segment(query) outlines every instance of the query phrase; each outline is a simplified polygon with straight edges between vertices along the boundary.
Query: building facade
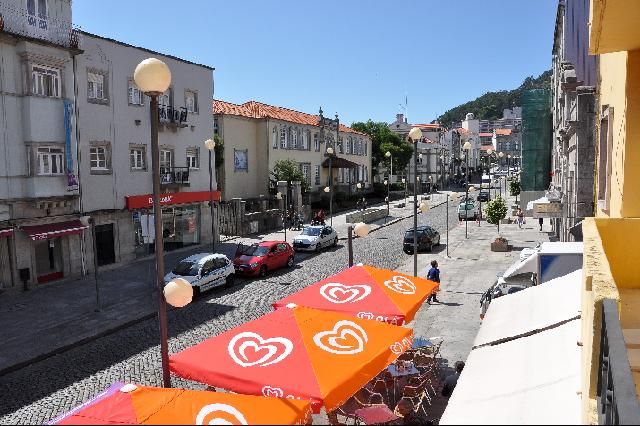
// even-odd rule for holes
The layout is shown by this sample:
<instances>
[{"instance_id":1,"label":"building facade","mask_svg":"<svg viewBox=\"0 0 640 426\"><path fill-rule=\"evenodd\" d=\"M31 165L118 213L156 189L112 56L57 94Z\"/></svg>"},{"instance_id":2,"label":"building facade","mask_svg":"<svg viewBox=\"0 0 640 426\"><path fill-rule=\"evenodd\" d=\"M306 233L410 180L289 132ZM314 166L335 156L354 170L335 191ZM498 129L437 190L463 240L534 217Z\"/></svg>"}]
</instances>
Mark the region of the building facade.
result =
<instances>
[{"instance_id":1,"label":"building facade","mask_svg":"<svg viewBox=\"0 0 640 426\"><path fill-rule=\"evenodd\" d=\"M312 196L316 198L324 193L324 189L329 183L329 164L326 152L328 147L333 147L332 168L334 192L339 192L355 194L358 190L356 184L361 183L363 191L371 187L371 141L369 136L338 123L339 130L319 126L321 115L314 115L252 101L239 105L219 100L213 100L213 111L217 134L223 139L225 151L221 187L223 199L266 197L276 189L270 173L279 160L290 159L298 163Z\"/></svg>"},{"instance_id":2,"label":"building facade","mask_svg":"<svg viewBox=\"0 0 640 426\"><path fill-rule=\"evenodd\" d=\"M136 225L142 217L149 217L151 191L149 101L132 83L133 70L140 61L152 55L164 60L173 72L172 91L162 98L160 145L165 146L164 163L168 176L176 176L169 166L199 164L186 158L188 147L197 148L212 135L213 123L210 114L197 114L197 96L209 100L213 84L212 69L81 32L72 27L71 0L8 0L0 4L3 28L0 34L0 55L3 65L0 75L0 124L2 131L0 144L0 286L6 288L28 287L70 277L78 277L93 271L92 231L87 225L86 217L91 216L95 222L98 262L102 265L122 263L149 252L153 247L152 226ZM165 205L177 198L189 205L182 195L175 197L171 193L205 191L209 195L208 172L191 166L180 182L164 182ZM195 212L187 227L197 233L209 216L199 214L192 196L187 198ZM192 110L183 118L179 107L186 106ZM167 243L175 235L185 235L172 228ZM135 245L138 239L143 240L146 252ZM193 238L199 242L209 234Z\"/></svg>"},{"instance_id":3,"label":"building facade","mask_svg":"<svg viewBox=\"0 0 640 426\"><path fill-rule=\"evenodd\" d=\"M561 200L565 205L563 216L554 220L554 231L561 241L581 240L582 234L578 229L571 230L586 217L593 216L594 209L595 129L596 124L595 95L597 57L588 55L588 26L589 0L567 0L558 3L553 50L552 103L553 124L552 175L551 182L557 192L561 194Z\"/></svg>"}]
</instances>

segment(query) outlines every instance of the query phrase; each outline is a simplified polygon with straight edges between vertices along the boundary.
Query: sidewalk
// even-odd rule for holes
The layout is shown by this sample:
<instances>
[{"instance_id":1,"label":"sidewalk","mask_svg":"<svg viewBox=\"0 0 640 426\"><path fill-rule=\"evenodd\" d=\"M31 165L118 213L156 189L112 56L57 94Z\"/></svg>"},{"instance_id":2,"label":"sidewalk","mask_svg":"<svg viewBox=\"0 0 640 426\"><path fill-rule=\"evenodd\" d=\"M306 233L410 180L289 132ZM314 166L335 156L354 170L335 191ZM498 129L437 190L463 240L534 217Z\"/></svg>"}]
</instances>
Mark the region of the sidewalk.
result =
<instances>
[{"instance_id":1,"label":"sidewalk","mask_svg":"<svg viewBox=\"0 0 640 426\"><path fill-rule=\"evenodd\" d=\"M46 357L156 315L157 307L155 296L155 258L151 256L124 266L101 271L98 276L101 310L97 312L95 279L93 275L73 280L66 280L48 284L24 293L5 293L0 295L0 339L4 347L0 354L0 375ZM216 252L223 253L232 259L239 243L249 244L263 240L282 240L285 232L279 231L270 234L236 238L216 244ZM210 251L210 246L202 245L165 253L165 262L167 270L183 258L195 253ZM370 224L373 231L411 214L411 207L397 208L397 203L391 203L389 217ZM333 225L341 239L347 239L346 213L334 216ZM300 231L287 230L287 241L291 242Z\"/></svg>"}]
</instances>

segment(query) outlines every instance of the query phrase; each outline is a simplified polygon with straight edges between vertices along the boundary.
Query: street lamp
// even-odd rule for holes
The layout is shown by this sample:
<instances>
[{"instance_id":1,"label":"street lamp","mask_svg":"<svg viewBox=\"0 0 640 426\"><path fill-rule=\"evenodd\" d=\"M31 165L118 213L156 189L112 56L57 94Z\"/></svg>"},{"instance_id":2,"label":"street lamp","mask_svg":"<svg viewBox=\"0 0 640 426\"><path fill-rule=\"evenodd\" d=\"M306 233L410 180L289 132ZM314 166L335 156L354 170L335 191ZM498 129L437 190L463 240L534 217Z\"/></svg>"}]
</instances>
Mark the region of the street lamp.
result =
<instances>
[{"instance_id":1,"label":"street lamp","mask_svg":"<svg viewBox=\"0 0 640 426\"><path fill-rule=\"evenodd\" d=\"M389 214L390 194L390 184L389 180L385 179L383 183L387 188L387 196L385 200L385 201L387 205L387 217L388 217L390 213Z\"/></svg>"},{"instance_id":2,"label":"street lamp","mask_svg":"<svg viewBox=\"0 0 640 426\"><path fill-rule=\"evenodd\" d=\"M171 383L168 359L168 333L166 300L163 292L164 284L164 254L162 224L162 211L160 203L160 183L158 129L159 112L158 107L158 97L168 89L171 83L171 72L165 63L155 58L149 58L138 64L134 72L134 80L139 89L150 98L151 139L153 194L153 201L155 236L155 248L156 284L158 292L158 315L160 331L160 344L163 380L164 387L171 387Z\"/></svg>"},{"instance_id":3,"label":"street lamp","mask_svg":"<svg viewBox=\"0 0 640 426\"><path fill-rule=\"evenodd\" d=\"M510 176L510 164L511 156L509 153L507 156L507 176ZM505 187L505 194L506 192L506 185Z\"/></svg>"},{"instance_id":4,"label":"street lamp","mask_svg":"<svg viewBox=\"0 0 640 426\"><path fill-rule=\"evenodd\" d=\"M213 180L212 159L212 153L215 148L215 141L212 139L208 139L203 143L208 151L209 167L209 178L210 200L211 227L212 239L212 252L215 253L215 242L216 238L215 229L214 204Z\"/></svg>"},{"instance_id":5,"label":"street lamp","mask_svg":"<svg viewBox=\"0 0 640 426\"><path fill-rule=\"evenodd\" d=\"M404 202L406 208L407 187L407 182L405 178L402 178L402 182L404 187Z\"/></svg>"},{"instance_id":6,"label":"street lamp","mask_svg":"<svg viewBox=\"0 0 640 426\"><path fill-rule=\"evenodd\" d=\"M390 151L388 151L385 153L385 157L390 159L390 167L389 180L391 180L391 176L393 175L393 159L392 155Z\"/></svg>"},{"instance_id":7,"label":"street lamp","mask_svg":"<svg viewBox=\"0 0 640 426\"><path fill-rule=\"evenodd\" d=\"M410 130L409 135L409 140L413 143L414 153L413 157L414 159L414 203L413 207L414 223L413 241L414 267L414 277L417 277L417 231L417 181L418 183L417 174L417 166L418 154L417 150L418 146L418 142L422 139L422 132L419 128L415 127Z\"/></svg>"},{"instance_id":8,"label":"street lamp","mask_svg":"<svg viewBox=\"0 0 640 426\"><path fill-rule=\"evenodd\" d=\"M449 258L449 202L455 202L457 197L458 197L457 193L452 193L447 196L446 203L446 257Z\"/></svg>"},{"instance_id":9,"label":"street lamp","mask_svg":"<svg viewBox=\"0 0 640 426\"><path fill-rule=\"evenodd\" d=\"M96 307L95 311L100 313L100 295L98 275L98 266L97 249L95 227L95 221L93 217L87 216L83 216L79 218L83 226L91 227L91 233L93 252L94 273L94 277L96 296Z\"/></svg>"},{"instance_id":10,"label":"street lamp","mask_svg":"<svg viewBox=\"0 0 640 426\"><path fill-rule=\"evenodd\" d=\"M364 211L364 198L363 196L361 201L360 199L360 195L362 188L363 190L363 185L361 182L357 182L356 187L357 196L358 202L361 202L361 210Z\"/></svg>"},{"instance_id":11,"label":"street lamp","mask_svg":"<svg viewBox=\"0 0 640 426\"><path fill-rule=\"evenodd\" d=\"M329 209L330 221L330 225L333 226L332 223L333 216L332 212L333 186L332 162L332 158L334 154L334 150L331 146L326 149L326 153L329 157L329 186L325 187L324 191L330 193Z\"/></svg>"},{"instance_id":12,"label":"street lamp","mask_svg":"<svg viewBox=\"0 0 640 426\"><path fill-rule=\"evenodd\" d=\"M468 183L467 183L465 199L465 238L468 238L468 208L467 210L468 202L468 197L470 190L471 192L475 191L475 187Z\"/></svg>"},{"instance_id":13,"label":"street lamp","mask_svg":"<svg viewBox=\"0 0 640 426\"><path fill-rule=\"evenodd\" d=\"M463 146L463 150L465 151L466 167L466 181L468 185L469 183L469 152L471 148L471 144L469 141L465 142Z\"/></svg>"},{"instance_id":14,"label":"street lamp","mask_svg":"<svg viewBox=\"0 0 640 426\"><path fill-rule=\"evenodd\" d=\"M277 192L276 197L277 200L282 200L283 202L282 220L283 224L284 232L284 240L287 241L287 234L286 213L287 204L286 199L286 194L280 193L282 192Z\"/></svg>"},{"instance_id":15,"label":"street lamp","mask_svg":"<svg viewBox=\"0 0 640 426\"><path fill-rule=\"evenodd\" d=\"M500 176L499 185L500 193L500 197L502 197L502 176ZM498 156L500 159L500 160L504 157L504 153L499 151ZM506 196L506 183L505 185L505 198Z\"/></svg>"},{"instance_id":16,"label":"street lamp","mask_svg":"<svg viewBox=\"0 0 640 426\"><path fill-rule=\"evenodd\" d=\"M352 244L353 234L354 234L358 237L364 237L369 234L370 230L369 226L366 224L361 222L354 225L350 224L348 226L348 261L349 267L353 267L353 248Z\"/></svg>"}]
</instances>

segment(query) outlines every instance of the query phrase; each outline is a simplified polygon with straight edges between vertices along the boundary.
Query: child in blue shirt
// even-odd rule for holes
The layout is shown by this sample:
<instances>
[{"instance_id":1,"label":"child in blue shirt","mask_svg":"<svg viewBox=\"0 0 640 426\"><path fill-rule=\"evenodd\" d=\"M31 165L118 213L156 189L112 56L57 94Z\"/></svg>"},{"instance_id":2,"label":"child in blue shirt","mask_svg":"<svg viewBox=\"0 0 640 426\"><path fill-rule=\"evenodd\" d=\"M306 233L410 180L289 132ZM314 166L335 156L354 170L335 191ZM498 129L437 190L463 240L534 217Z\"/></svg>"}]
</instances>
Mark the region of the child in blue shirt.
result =
<instances>
[{"instance_id":1,"label":"child in blue shirt","mask_svg":"<svg viewBox=\"0 0 640 426\"><path fill-rule=\"evenodd\" d=\"M431 267L427 275L427 279L435 282L440 283L440 271L438 268L438 264L436 260L431 261ZM432 301L438 303L437 296L437 292L435 291L428 297L427 301L430 305ZM438 289L439 291L439 286Z\"/></svg>"}]
</instances>

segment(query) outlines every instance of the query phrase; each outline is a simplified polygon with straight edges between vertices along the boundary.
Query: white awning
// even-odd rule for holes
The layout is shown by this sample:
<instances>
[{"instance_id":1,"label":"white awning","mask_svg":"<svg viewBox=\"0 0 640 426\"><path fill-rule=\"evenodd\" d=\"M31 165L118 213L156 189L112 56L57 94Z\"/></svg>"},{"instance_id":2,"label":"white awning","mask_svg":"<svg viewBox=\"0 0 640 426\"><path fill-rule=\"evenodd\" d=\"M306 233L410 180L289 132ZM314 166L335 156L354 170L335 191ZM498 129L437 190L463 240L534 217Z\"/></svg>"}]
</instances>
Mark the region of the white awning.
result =
<instances>
[{"instance_id":1,"label":"white awning","mask_svg":"<svg viewBox=\"0 0 640 426\"><path fill-rule=\"evenodd\" d=\"M582 270L580 269L567 275L549 281L543 284L492 300L478 333L474 342L474 348L485 345L492 344L532 333L579 317L581 309L581 294Z\"/></svg>"},{"instance_id":2,"label":"white awning","mask_svg":"<svg viewBox=\"0 0 640 426\"><path fill-rule=\"evenodd\" d=\"M534 206L534 204L537 204L550 203L550 200L545 196L546 197L542 197L536 200L530 201L527 203L527 207L526 210L533 210Z\"/></svg>"},{"instance_id":3,"label":"white awning","mask_svg":"<svg viewBox=\"0 0 640 426\"><path fill-rule=\"evenodd\" d=\"M518 261L512 265L507 269L503 275L504 278L506 278L520 274L527 273L537 273L538 253L534 253L522 261Z\"/></svg>"},{"instance_id":4,"label":"white awning","mask_svg":"<svg viewBox=\"0 0 640 426\"><path fill-rule=\"evenodd\" d=\"M577 344L580 334L580 320L573 320L563 325L534 335L493 346L488 346L472 350L439 424L444 425L467 424L581 424L581 399L579 394L581 382L581 349Z\"/></svg>"}]
</instances>

